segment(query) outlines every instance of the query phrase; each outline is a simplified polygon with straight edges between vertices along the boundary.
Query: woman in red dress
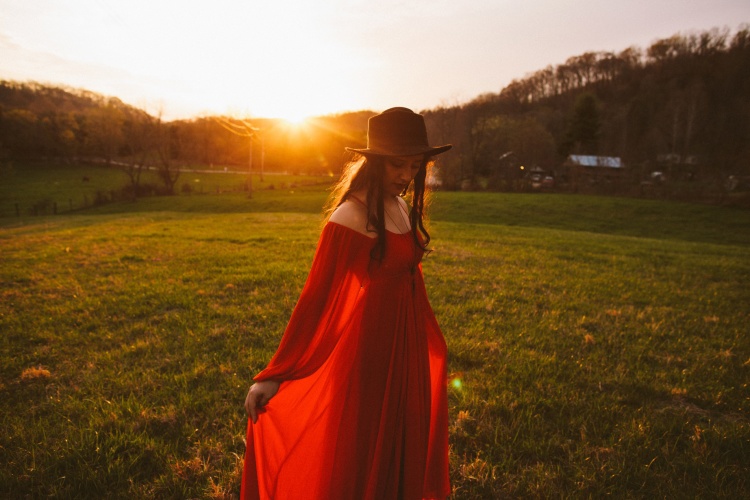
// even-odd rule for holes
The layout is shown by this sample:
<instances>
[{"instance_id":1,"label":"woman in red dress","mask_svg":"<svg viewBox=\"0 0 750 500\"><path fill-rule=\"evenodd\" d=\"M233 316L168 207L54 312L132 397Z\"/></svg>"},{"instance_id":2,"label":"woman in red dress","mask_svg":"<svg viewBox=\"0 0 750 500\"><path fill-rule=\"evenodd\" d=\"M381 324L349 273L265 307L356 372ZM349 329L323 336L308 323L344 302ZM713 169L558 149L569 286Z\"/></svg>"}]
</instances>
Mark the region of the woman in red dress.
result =
<instances>
[{"instance_id":1,"label":"woman in red dress","mask_svg":"<svg viewBox=\"0 0 750 500\"><path fill-rule=\"evenodd\" d=\"M266 368L256 376L244 404L249 417L241 497L245 499L317 499L334 500L443 499L449 496L446 349L445 342L427 298L420 263L430 238L423 224L426 169L432 157L448 150L452 146L429 147L423 117L405 108L392 108L368 120L368 146L364 149L347 149L358 154L358 160L349 164L332 199L328 220L322 232L310 273L277 351ZM411 192L411 210L401 196Z\"/></svg>"}]
</instances>

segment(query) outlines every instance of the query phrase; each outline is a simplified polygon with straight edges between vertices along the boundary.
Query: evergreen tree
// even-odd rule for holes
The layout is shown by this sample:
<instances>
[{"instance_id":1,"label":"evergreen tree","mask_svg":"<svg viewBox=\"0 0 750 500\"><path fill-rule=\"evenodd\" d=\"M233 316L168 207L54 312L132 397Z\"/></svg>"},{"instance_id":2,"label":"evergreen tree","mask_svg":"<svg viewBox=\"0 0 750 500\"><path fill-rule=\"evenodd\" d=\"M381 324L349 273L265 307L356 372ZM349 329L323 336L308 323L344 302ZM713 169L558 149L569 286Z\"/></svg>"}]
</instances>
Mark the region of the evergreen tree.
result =
<instances>
[{"instance_id":1,"label":"evergreen tree","mask_svg":"<svg viewBox=\"0 0 750 500\"><path fill-rule=\"evenodd\" d=\"M601 122L598 103L596 98L592 93L586 92L581 94L577 97L573 111L573 115L571 120L564 140L561 146L561 152L565 156L571 153L586 154L598 154L598 144L601 127Z\"/></svg>"}]
</instances>

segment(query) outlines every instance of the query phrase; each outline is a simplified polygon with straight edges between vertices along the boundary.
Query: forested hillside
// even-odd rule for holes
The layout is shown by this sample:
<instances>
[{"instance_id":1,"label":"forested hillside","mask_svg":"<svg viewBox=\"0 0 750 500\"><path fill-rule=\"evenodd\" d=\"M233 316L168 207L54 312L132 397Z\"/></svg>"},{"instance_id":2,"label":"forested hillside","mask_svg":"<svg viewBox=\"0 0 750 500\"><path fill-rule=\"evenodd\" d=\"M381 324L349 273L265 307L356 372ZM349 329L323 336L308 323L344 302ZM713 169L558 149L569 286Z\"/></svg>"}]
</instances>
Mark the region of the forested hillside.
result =
<instances>
[{"instance_id":1,"label":"forested hillside","mask_svg":"<svg viewBox=\"0 0 750 500\"><path fill-rule=\"evenodd\" d=\"M557 175L568 154L619 156L628 170L625 189L651 179L653 172L660 172L658 179L715 185L750 174L750 29L744 25L732 35L724 29L660 39L646 49L631 47L619 53L592 52L570 58L562 64L545 68L513 82L498 93L482 95L465 105L435 109L427 114L439 140L456 144L457 153L448 158L443 170L447 182L456 184L462 180L485 178L502 187L522 173L519 166L536 167Z\"/></svg>"},{"instance_id":2,"label":"forested hillside","mask_svg":"<svg viewBox=\"0 0 750 500\"><path fill-rule=\"evenodd\" d=\"M588 52L518 79L496 93L484 94L468 102L423 111L434 142L455 144L452 152L441 159L439 167L443 189L529 190L529 176L536 172L554 179L555 190L571 189L611 193L671 195L686 198L706 198L743 188L750 171L750 27L743 25L733 33L726 29L678 35L656 41L646 48L631 47L620 52ZM277 119L206 117L168 122L113 98L86 91L38 84L2 81L0 85L0 160L6 163L28 159L44 159L64 162L88 158L124 163L135 169L147 163L161 167L168 187L174 170L186 165L252 167L307 173L336 173L344 160L343 146L364 143L368 111L316 117L300 128ZM617 176L572 185L567 177L566 160L570 154L620 157L623 166ZM502 52L494 63L502 65Z\"/></svg>"}]
</instances>

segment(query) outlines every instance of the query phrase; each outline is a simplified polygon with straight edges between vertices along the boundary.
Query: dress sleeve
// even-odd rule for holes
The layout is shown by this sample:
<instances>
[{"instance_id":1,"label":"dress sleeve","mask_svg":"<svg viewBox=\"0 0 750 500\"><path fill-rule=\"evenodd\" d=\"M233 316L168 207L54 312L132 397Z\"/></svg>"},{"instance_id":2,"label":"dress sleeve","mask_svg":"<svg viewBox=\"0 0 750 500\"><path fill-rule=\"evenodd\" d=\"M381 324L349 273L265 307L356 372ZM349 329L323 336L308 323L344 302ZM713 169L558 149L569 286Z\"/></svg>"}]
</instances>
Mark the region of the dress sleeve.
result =
<instances>
[{"instance_id":1,"label":"dress sleeve","mask_svg":"<svg viewBox=\"0 0 750 500\"><path fill-rule=\"evenodd\" d=\"M283 381L302 378L311 374L321 366L331 353L348 323L355 317L361 291L368 281L368 268L370 260L370 253L374 240L354 230L329 221L323 229L308 277L281 340L279 347L266 368L254 377L255 381L270 380Z\"/></svg>"}]
</instances>

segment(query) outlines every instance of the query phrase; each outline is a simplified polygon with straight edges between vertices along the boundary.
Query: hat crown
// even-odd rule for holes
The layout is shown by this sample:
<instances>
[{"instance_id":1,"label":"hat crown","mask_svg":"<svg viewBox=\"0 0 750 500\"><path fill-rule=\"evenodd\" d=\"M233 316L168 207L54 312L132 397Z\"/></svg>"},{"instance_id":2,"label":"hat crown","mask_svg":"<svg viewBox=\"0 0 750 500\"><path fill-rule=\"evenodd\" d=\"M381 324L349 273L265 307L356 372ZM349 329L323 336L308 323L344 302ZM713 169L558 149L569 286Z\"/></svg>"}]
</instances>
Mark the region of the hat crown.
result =
<instances>
[{"instance_id":1,"label":"hat crown","mask_svg":"<svg viewBox=\"0 0 750 500\"><path fill-rule=\"evenodd\" d=\"M378 115L371 117L368 121L368 134L367 141L368 149L383 150L391 150L395 152L412 149L429 148L425 124L423 116L415 113L410 108L396 107L389 109Z\"/></svg>"}]
</instances>

